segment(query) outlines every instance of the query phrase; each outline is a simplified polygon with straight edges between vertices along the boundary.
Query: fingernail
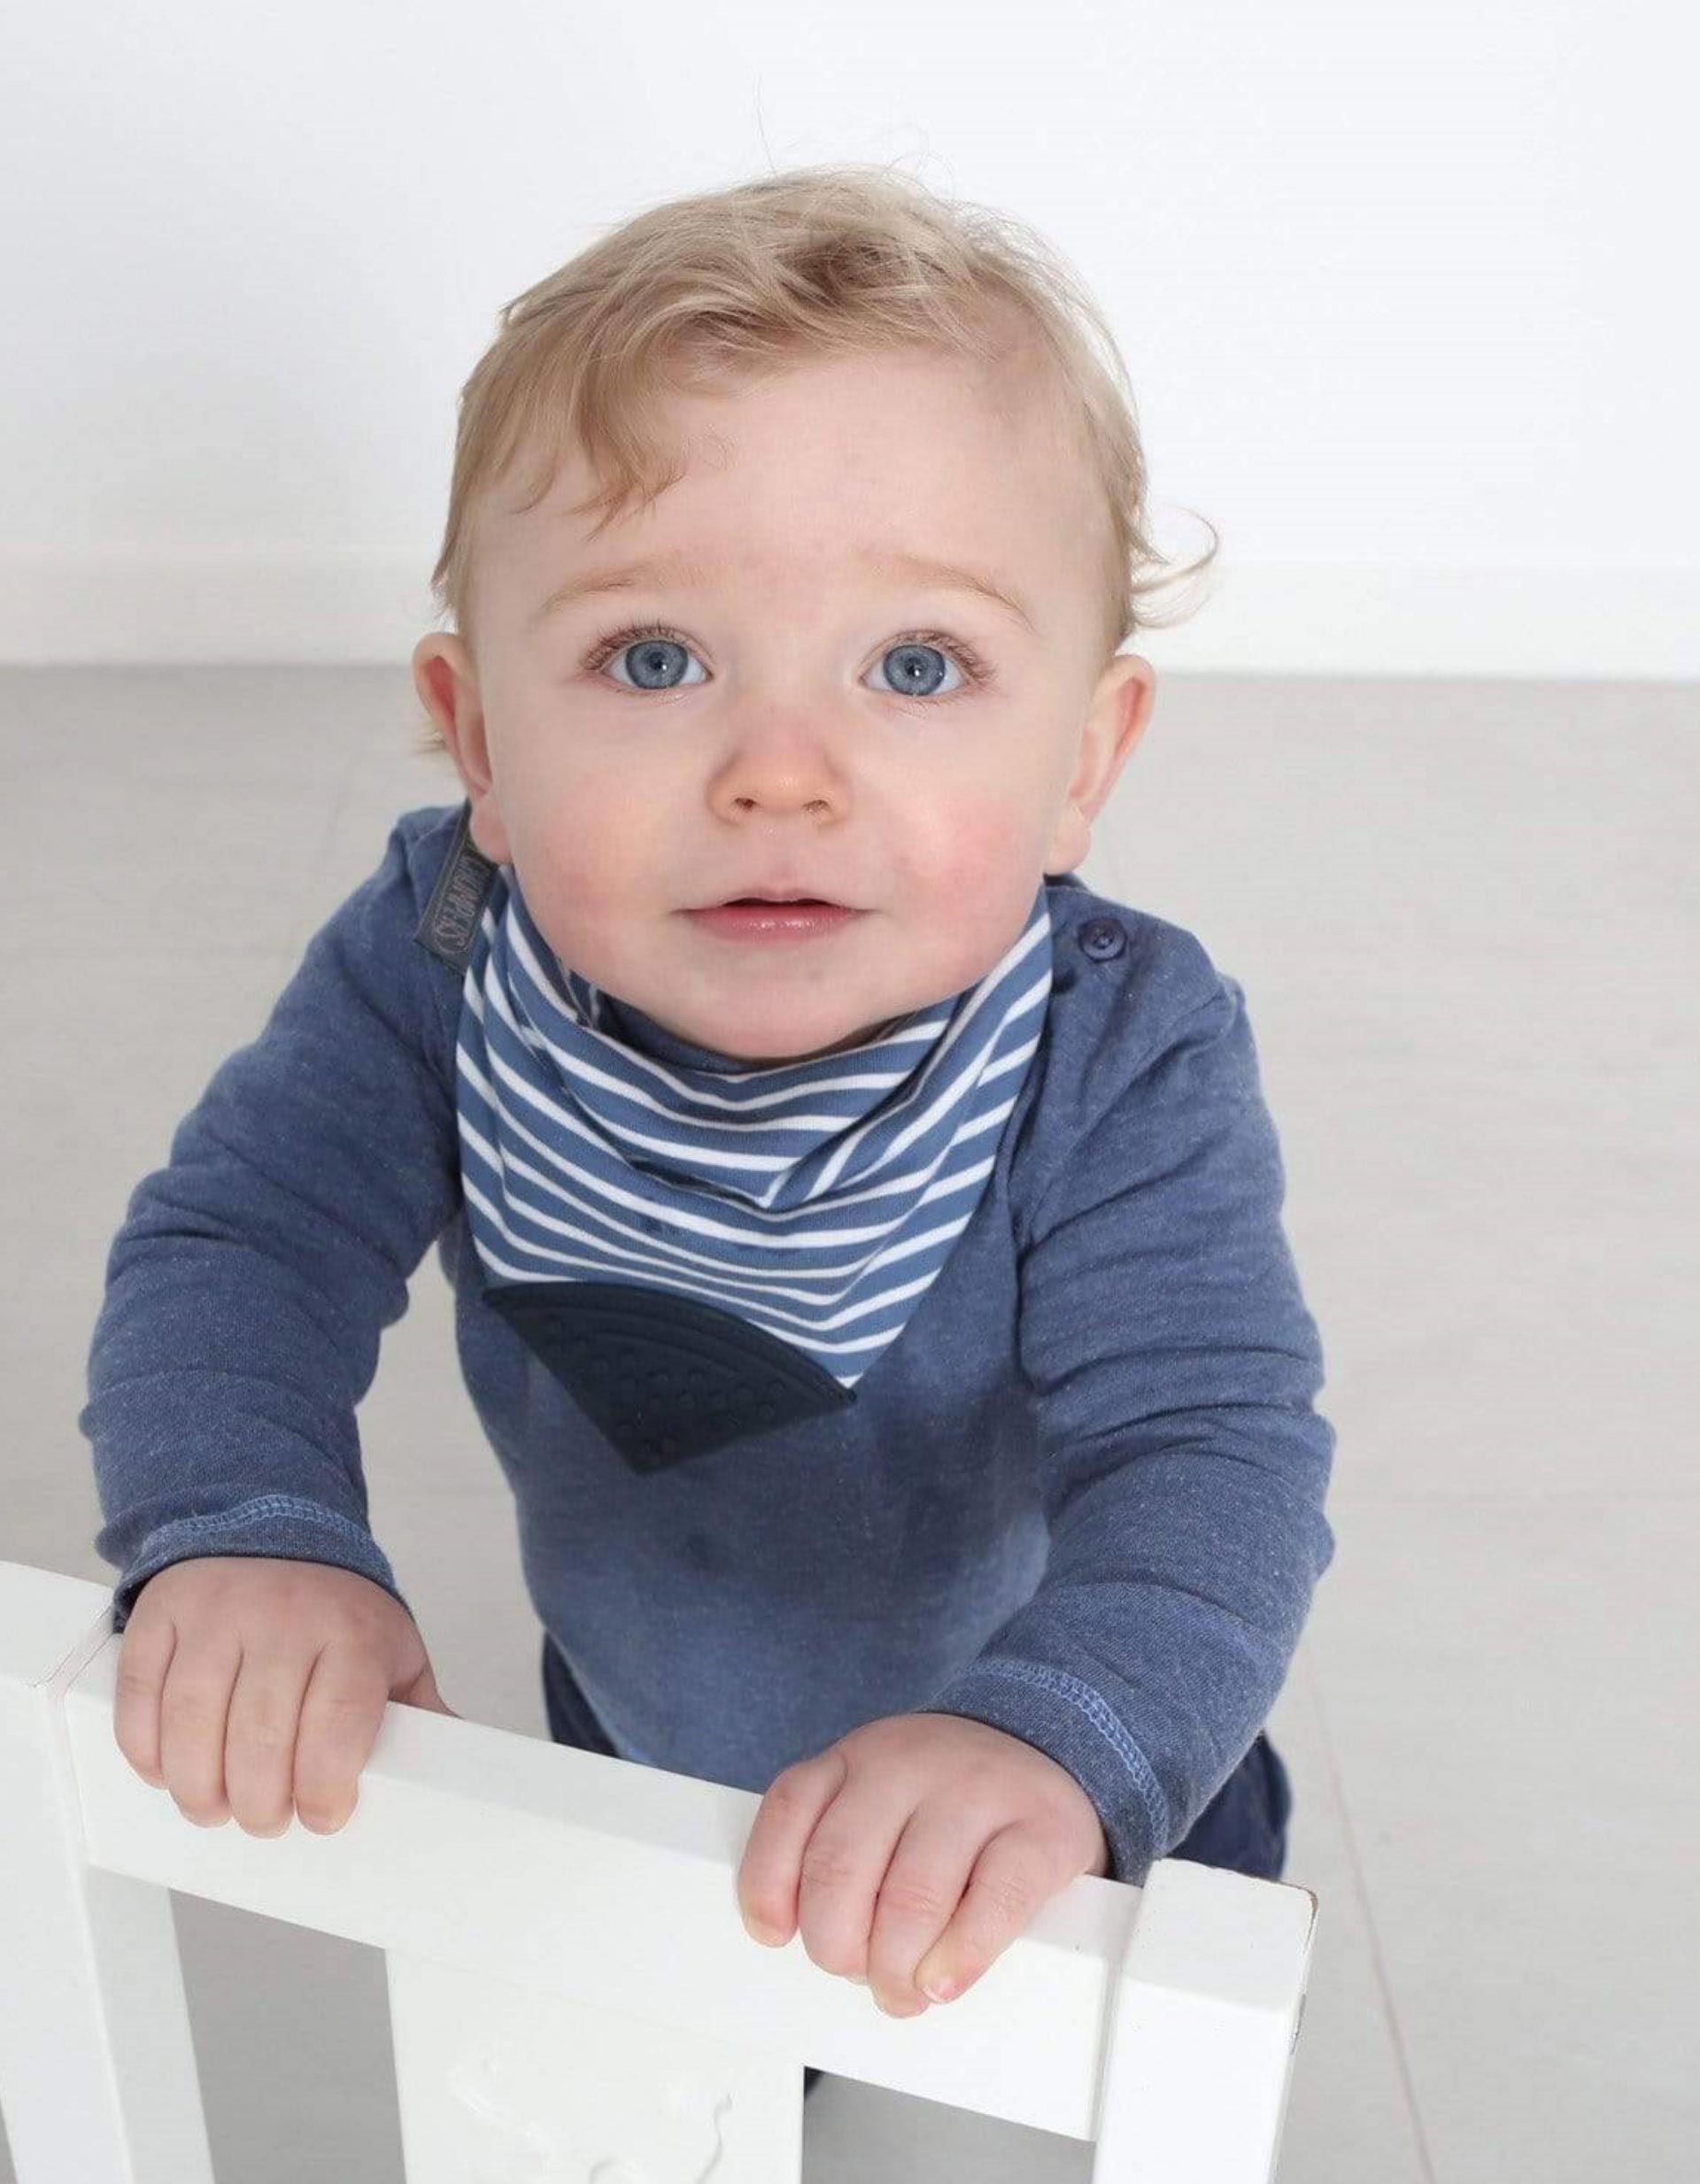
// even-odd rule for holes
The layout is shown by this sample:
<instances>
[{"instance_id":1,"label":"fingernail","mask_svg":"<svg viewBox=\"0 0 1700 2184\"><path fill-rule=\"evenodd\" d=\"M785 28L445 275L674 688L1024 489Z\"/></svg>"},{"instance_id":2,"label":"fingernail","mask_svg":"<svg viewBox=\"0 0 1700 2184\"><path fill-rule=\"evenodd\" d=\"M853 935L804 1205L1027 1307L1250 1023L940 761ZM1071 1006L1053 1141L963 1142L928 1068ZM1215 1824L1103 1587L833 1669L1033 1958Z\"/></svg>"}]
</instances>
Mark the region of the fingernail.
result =
<instances>
[{"instance_id":1,"label":"fingernail","mask_svg":"<svg viewBox=\"0 0 1700 2184\"><path fill-rule=\"evenodd\" d=\"M958 1985L954 1979L946 1976L924 1982L920 1990L935 2003L944 2003L953 1998L958 1991Z\"/></svg>"}]
</instances>

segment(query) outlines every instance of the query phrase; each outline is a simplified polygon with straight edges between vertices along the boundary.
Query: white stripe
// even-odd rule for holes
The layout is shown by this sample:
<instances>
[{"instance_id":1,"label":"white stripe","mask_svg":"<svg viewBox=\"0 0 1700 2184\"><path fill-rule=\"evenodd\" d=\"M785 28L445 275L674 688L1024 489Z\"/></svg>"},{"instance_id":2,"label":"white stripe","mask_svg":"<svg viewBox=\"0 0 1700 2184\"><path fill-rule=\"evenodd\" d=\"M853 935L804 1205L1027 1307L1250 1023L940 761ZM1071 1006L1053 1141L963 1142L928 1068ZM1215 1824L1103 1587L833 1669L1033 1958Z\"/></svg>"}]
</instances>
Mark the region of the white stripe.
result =
<instances>
[{"instance_id":1,"label":"white stripe","mask_svg":"<svg viewBox=\"0 0 1700 2184\"><path fill-rule=\"evenodd\" d=\"M677 1225L707 1235L725 1238L752 1247L808 1248L818 1243L855 1241L889 1234L891 1226L778 1233L774 1224L809 1216L812 1202L758 1216L765 1226L738 1228L692 1214L668 1195L638 1196L610 1184L592 1169L569 1161L522 1124L480 1072L464 1047L457 1050L461 1071L476 1088L488 1108L507 1127L563 1173L622 1203L653 1212L661 1211ZM865 1190L842 1195L832 1202L838 1208L894 1194L919 1180L923 1171L916 1169ZM512 1076L511 1069L498 1054L489 1054L500 1073ZM950 1145L972 1136L978 1126L965 1125ZM520 1080L518 1089L535 1102L539 1095ZM592 1137L568 1115L564 1117L579 1135ZM933 1185L934 1190L957 1187L948 1182ZM999 1120L1008 1113L1013 1100L999 1111ZM728 1211L738 1215L744 1208L730 1205Z\"/></svg>"},{"instance_id":2,"label":"white stripe","mask_svg":"<svg viewBox=\"0 0 1700 2184\"><path fill-rule=\"evenodd\" d=\"M526 1284L596 1278L660 1289L738 1316L805 1355L869 1363L897 1338L980 1206L1003 1133L1042 1040L1054 972L1052 922L1044 892L1021 934L975 987L846 1057L786 1063L698 1069L641 1052L604 1031L601 992L553 957L506 871L504 914L487 902L462 989L463 1021L456 1048L456 1105L463 1186L479 1258L492 1279ZM1038 955L1038 974L1012 994L1011 981ZM771 1151L789 1135L804 1145L800 1154ZM648 1232L659 1218L672 1233L664 1239ZM862 1371L834 1376L848 1389ZM906 1264L916 1278L891 1279Z\"/></svg>"},{"instance_id":3,"label":"white stripe","mask_svg":"<svg viewBox=\"0 0 1700 2184\"><path fill-rule=\"evenodd\" d=\"M890 1119L889 1114L870 1115L828 1162L815 1188L828 1189L865 1137ZM989 996L984 984L963 1011L962 1019L945 1037L939 1053L922 1072L916 1088L939 1074L944 1058L958 1042L982 1003ZM1049 986L1048 971L1013 1003L986 1044L981 1062L1009 1023L1032 1007L1033 995ZM866 1172L873 1173L930 1124L934 1114L954 1103L960 1092L947 1097L915 1123ZM1004 962L1019 960L1034 944L1041 930L1036 923Z\"/></svg>"},{"instance_id":4,"label":"white stripe","mask_svg":"<svg viewBox=\"0 0 1700 2184\"><path fill-rule=\"evenodd\" d=\"M514 1172L523 1176L539 1188L592 1219L597 1219L638 1246L638 1253L622 1252L622 1258L645 1258L646 1264L663 1264L655 1255L659 1252L668 1252L699 1267L724 1268L728 1277L765 1286L777 1286L785 1277L762 1276L761 1272L734 1275L725 1261L689 1251L682 1245L664 1245L647 1234L643 1234L593 1208L590 1208L547 1177L515 1155L491 1145L470 1119L464 1116L461 1120L461 1145L478 1155L478 1159L501 1178ZM886 1258L903 1256L900 1248L888 1253L880 1248L884 1239L902 1224L898 1220L877 1230L859 1230L830 1231L820 1230L800 1239L788 1239L792 1248L800 1250L814 1242L831 1247L871 1238L877 1248L846 1267L843 1264L816 1269L795 1269L795 1273L804 1273L816 1280L839 1280L840 1276L847 1276L853 1283ZM982 1183L992 1169L992 1161L985 1160L923 1191L916 1200L916 1206L923 1206ZM510 1210L545 1227L577 1238L581 1242L602 1247L603 1239L593 1232L579 1230L533 1207L510 1192L505 1192ZM706 1221L693 1221L682 1215L668 1215L676 1225L712 1231L715 1234L733 1234ZM528 1145L533 1145L545 1161L556 1157L527 1131L519 1131ZM958 1233L961 1223L929 1231L929 1236L944 1236ZM647 1203L642 1199L632 1202L629 1193L610 1188L610 1197L617 1197L631 1203ZM767 1244L766 1239L756 1239L756 1248L762 1249ZM552 1255L543 1247L535 1247L545 1259ZM509 1243L523 1243L508 1231ZM802 1295L802 1291L788 1291L792 1295ZM578 1173L569 1169L568 1173ZM466 1172L461 1178L466 1183Z\"/></svg>"},{"instance_id":5,"label":"white stripe","mask_svg":"<svg viewBox=\"0 0 1700 2184\"><path fill-rule=\"evenodd\" d=\"M934 1268L920 1279L886 1291L879 1297L819 1319L739 1305L739 1315L784 1339L774 1322L806 1331L839 1326L925 1292L941 1269ZM512 1233L499 1208L468 1181L464 1186L468 1196L510 1245L522 1252L530 1248ZM889 1332L843 1343L817 1342L812 1331L792 1339L804 1347L821 1348L833 1354L869 1348L891 1339ZM710 1285L692 1282L668 1272L651 1285L679 1291L710 1302L724 1302ZM552 1265L583 1267L594 1273L607 1271L606 1260L566 1252L537 1253ZM484 1263L517 1281L536 1282L537 1268L518 1268L490 1253ZM960 1233L972 1215L954 1225L949 1233Z\"/></svg>"}]
</instances>

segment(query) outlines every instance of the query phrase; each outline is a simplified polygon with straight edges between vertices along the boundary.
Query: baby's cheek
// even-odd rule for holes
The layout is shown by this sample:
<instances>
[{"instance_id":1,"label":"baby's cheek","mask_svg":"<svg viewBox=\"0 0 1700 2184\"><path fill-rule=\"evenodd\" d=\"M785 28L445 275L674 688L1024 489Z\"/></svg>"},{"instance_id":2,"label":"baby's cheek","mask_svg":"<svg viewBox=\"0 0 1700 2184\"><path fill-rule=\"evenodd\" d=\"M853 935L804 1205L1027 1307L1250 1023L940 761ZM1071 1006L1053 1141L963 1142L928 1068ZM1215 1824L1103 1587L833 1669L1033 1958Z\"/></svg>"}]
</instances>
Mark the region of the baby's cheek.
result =
<instances>
[{"instance_id":1,"label":"baby's cheek","mask_svg":"<svg viewBox=\"0 0 1700 2184\"><path fill-rule=\"evenodd\" d=\"M978 979L1022 930L1042 881L1038 864L1042 853L1028 831L998 815L969 810L959 813L955 823L936 834L925 875L918 874L915 899L920 906L916 933L931 953L933 982L941 990L959 991Z\"/></svg>"},{"instance_id":2,"label":"baby's cheek","mask_svg":"<svg viewBox=\"0 0 1700 2184\"><path fill-rule=\"evenodd\" d=\"M937 858L928 876L936 897L956 907L960 916L982 926L988 921L1006 924L1030 903L1039 882L1031 825L1023 825L1016 815L970 806L957 811L951 824L939 830L933 845ZM1032 867L1032 885L1028 887L1029 867Z\"/></svg>"}]
</instances>

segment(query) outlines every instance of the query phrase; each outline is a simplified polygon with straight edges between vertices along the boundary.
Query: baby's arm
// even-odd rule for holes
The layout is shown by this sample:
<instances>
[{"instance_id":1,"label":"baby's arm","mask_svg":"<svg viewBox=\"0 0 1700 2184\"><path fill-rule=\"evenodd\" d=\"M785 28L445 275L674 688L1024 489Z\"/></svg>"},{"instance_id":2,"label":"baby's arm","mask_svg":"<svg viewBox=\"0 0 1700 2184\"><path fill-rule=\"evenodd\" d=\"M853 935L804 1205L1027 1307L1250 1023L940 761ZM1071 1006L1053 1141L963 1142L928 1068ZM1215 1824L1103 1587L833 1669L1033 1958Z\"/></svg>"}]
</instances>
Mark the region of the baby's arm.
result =
<instances>
[{"instance_id":1,"label":"baby's arm","mask_svg":"<svg viewBox=\"0 0 1700 2184\"><path fill-rule=\"evenodd\" d=\"M222 1063L172 1139L168 1163L137 1185L109 1254L104 1300L93 1335L80 1428L89 1439L104 1523L95 1547L121 1574L114 1593L115 1628L124 1630L137 1592L153 1572L186 1557L259 1555L338 1565L403 1598L368 1526L355 1411L375 1375L381 1332L406 1311L407 1278L454 1213L460 1192L452 1078L445 1074L434 962L412 938L432 876L410 873L409 845L421 822L406 817L391 832L382 863L316 933L259 1038Z\"/></svg>"},{"instance_id":2,"label":"baby's arm","mask_svg":"<svg viewBox=\"0 0 1700 2184\"><path fill-rule=\"evenodd\" d=\"M966 1714L1032 1741L1067 1767L1093 1799L1114 1853L1113 1878L1135 1883L1180 1841L1252 1741L1280 1690L1334 1539L1324 1512L1335 1431L1311 1406L1324 1379L1322 1354L1280 1219L1285 1178L1240 986L1211 969L1210 989L1158 1035L1046 1177L1021 1251L1020 1357L1039 1410L1040 1486L1052 1533L1049 1562L1038 1591L929 1706Z\"/></svg>"}]
</instances>

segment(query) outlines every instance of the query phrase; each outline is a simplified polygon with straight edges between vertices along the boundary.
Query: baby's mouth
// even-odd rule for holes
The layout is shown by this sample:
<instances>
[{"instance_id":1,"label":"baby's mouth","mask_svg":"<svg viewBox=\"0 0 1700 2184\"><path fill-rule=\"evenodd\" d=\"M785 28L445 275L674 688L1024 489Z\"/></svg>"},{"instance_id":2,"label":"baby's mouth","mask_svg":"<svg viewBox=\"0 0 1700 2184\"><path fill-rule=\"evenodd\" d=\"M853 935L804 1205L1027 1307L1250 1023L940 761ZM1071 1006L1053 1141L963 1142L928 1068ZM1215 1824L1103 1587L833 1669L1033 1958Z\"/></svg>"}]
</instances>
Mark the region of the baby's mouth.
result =
<instances>
[{"instance_id":1,"label":"baby's mouth","mask_svg":"<svg viewBox=\"0 0 1700 2184\"><path fill-rule=\"evenodd\" d=\"M782 937L802 938L827 934L848 924L862 914L850 907L820 898L777 899L761 897L730 899L688 911L686 915L703 928L733 939Z\"/></svg>"}]
</instances>

